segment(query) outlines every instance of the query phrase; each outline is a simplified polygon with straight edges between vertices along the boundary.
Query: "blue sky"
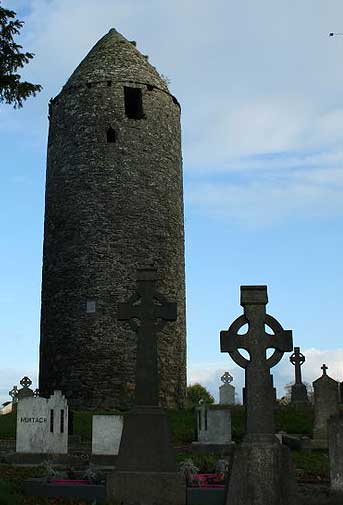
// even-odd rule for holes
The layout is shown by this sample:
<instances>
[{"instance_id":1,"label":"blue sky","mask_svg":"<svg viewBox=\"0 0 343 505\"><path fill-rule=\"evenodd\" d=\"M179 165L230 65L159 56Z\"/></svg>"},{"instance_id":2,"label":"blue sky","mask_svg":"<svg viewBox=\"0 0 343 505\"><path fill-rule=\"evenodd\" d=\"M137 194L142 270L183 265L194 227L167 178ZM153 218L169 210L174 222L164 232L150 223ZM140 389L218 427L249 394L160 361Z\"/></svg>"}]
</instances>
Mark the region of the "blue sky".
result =
<instances>
[{"instance_id":1,"label":"blue sky","mask_svg":"<svg viewBox=\"0 0 343 505\"><path fill-rule=\"evenodd\" d=\"M220 376L227 368L234 376L237 389L242 387L243 374L219 348L219 331L226 328L240 313L239 286L243 284L268 284L269 299L268 311L294 333L294 344L300 346L307 357L303 373L306 381L311 382L319 376L321 363L327 362L330 375L343 381L343 347L340 329L343 297L342 283L343 151L343 37L330 38L327 33L342 30L343 6L341 1L305 0L298 2L207 0L176 0L172 3L159 0L100 0L95 4L89 0L3 0L3 5L16 11L25 24L20 41L26 49L35 53L35 58L25 69L24 78L43 84L45 90L19 110L0 105L0 223L1 229L0 268L1 289L0 294L0 401L6 401L8 391L24 374L36 379L38 359L41 269L48 100L57 94L75 67L100 37L113 26L130 40L137 40L137 46L171 82L170 87L182 105L185 206L188 357L189 382L200 381L216 393ZM293 380L293 368L285 357L273 372L280 396L284 385Z\"/></svg>"}]
</instances>

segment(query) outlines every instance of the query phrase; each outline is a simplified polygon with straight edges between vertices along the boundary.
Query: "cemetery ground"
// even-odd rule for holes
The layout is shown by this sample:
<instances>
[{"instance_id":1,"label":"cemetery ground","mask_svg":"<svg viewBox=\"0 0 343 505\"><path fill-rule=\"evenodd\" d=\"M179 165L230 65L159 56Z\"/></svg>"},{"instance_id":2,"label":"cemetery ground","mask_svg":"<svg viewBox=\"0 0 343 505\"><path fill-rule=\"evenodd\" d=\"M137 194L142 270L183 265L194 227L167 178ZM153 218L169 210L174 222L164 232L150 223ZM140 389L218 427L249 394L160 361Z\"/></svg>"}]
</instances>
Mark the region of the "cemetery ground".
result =
<instances>
[{"instance_id":1,"label":"cemetery ground","mask_svg":"<svg viewBox=\"0 0 343 505\"><path fill-rule=\"evenodd\" d=\"M299 505L329 505L342 504L342 499L329 495L329 463L327 451L301 450L294 448L291 452L297 475L300 496ZM81 505L87 502L80 500L75 500L36 498L23 497L23 482L26 478L35 477L42 477L46 471L44 465L26 466L6 464L5 459L0 453L0 505L28 505L61 504L65 503ZM177 451L177 458L178 462L191 458L195 466L199 468L201 473L213 473L216 462L222 456L209 452L197 452L190 442L195 440L194 425L194 413L192 409L178 411L169 411L168 416L172 432L174 446ZM275 416L276 424L276 431L283 431L290 435L295 434L311 437L313 426L313 407L295 408L289 405L278 405ZM80 412L74 411L74 435L79 435L81 442L78 450L86 452L90 449L91 437L92 417L96 412ZM16 418L16 413L0 416L0 432L1 450L15 440ZM241 405L232 406L232 437L237 444L242 440L244 432L244 410ZM63 471L72 479L75 468L66 466ZM111 414L119 412L103 411L96 414ZM86 459L83 466L87 466Z\"/></svg>"}]
</instances>

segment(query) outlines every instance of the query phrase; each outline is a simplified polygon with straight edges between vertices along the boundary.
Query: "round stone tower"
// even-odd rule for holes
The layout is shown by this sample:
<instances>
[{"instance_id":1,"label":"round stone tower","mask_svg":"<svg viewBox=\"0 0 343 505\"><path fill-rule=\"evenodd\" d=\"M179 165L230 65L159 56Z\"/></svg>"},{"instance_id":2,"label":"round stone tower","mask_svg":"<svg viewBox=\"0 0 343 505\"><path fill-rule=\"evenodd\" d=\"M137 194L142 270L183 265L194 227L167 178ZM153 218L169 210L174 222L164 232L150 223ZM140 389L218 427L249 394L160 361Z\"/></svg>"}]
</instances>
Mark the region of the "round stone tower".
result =
<instances>
[{"instance_id":1,"label":"round stone tower","mask_svg":"<svg viewBox=\"0 0 343 505\"><path fill-rule=\"evenodd\" d=\"M43 264L40 355L39 388L42 396L60 388L73 408L127 407L132 399L135 381L136 335L127 324L117 320L118 303L125 302L135 293L137 268L152 263L157 267L159 279L156 288L171 302L177 302L178 320L165 326L158 337L160 386L160 398L162 406L175 407L183 404L186 385L186 358L184 237L180 107L176 98L171 95L165 81L134 45L112 28L93 48L76 69L58 96L50 102L50 124L48 145Z\"/></svg>"}]
</instances>

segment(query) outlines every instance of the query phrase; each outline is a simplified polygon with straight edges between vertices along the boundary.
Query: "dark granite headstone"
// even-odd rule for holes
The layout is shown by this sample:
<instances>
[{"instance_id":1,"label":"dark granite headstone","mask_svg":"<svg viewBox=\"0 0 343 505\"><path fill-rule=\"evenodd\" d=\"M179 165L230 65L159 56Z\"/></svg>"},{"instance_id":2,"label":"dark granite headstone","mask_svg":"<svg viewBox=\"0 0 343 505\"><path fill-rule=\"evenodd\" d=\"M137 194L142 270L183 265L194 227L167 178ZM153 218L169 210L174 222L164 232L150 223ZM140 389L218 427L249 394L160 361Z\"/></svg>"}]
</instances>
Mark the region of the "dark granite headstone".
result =
<instances>
[{"instance_id":1,"label":"dark granite headstone","mask_svg":"<svg viewBox=\"0 0 343 505\"><path fill-rule=\"evenodd\" d=\"M138 270L136 292L127 303L120 304L118 309L119 319L128 322L137 335L136 383L135 392L135 405L131 412L124 417L124 423L117 463L117 469L107 480L108 497L114 497L124 505L138 504L151 505L183 505L185 501L185 484L176 470L176 460L166 416L159 403L158 348L158 333L168 321L175 321L177 317L176 303L169 303L156 289L157 274L156 269L149 267Z\"/></svg>"},{"instance_id":2,"label":"dark granite headstone","mask_svg":"<svg viewBox=\"0 0 343 505\"><path fill-rule=\"evenodd\" d=\"M330 417L338 413L339 407L338 400L339 402L339 386L338 382L327 375L327 371L328 367L324 364L321 368L323 372L322 376L313 382L314 396L314 417L313 440L314 447L321 448L327 448L327 423Z\"/></svg>"},{"instance_id":3,"label":"dark granite headstone","mask_svg":"<svg viewBox=\"0 0 343 505\"><path fill-rule=\"evenodd\" d=\"M305 361L305 357L300 351L300 347L294 347L294 353L290 357L290 361L295 367L295 384L292 385L291 392L291 404L308 404L309 402L308 398L306 385L302 383L301 371L301 367Z\"/></svg>"},{"instance_id":4,"label":"dark granite headstone","mask_svg":"<svg viewBox=\"0 0 343 505\"><path fill-rule=\"evenodd\" d=\"M221 352L228 352L233 360L245 370L246 435L241 446L235 454L225 505L294 505L296 501L296 482L289 449L281 445L274 433L274 404L275 396L270 369L280 361L284 352L293 350L291 330L284 330L278 321L266 313L267 286L241 286L241 304L244 309L244 314L236 319L231 325L228 331L220 331ZM239 348L248 351L250 360L246 358L239 352ZM244 334L239 334L239 329L248 324L248 331ZM272 354L268 359L266 353L267 349L274 349Z\"/></svg>"}]
</instances>

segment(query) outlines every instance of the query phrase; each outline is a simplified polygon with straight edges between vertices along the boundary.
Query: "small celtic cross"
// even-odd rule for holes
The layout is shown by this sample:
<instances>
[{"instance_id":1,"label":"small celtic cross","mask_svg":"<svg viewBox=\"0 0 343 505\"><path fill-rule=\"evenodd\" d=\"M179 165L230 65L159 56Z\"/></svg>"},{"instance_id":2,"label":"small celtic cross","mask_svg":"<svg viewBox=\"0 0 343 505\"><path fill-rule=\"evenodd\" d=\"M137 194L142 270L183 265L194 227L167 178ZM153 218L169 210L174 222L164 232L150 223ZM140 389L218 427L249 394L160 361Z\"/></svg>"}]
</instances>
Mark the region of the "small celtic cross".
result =
<instances>
[{"instance_id":1,"label":"small celtic cross","mask_svg":"<svg viewBox=\"0 0 343 505\"><path fill-rule=\"evenodd\" d=\"M28 377L26 376L21 379L20 383L25 389L30 387L32 383L31 379Z\"/></svg>"},{"instance_id":2,"label":"small celtic cross","mask_svg":"<svg viewBox=\"0 0 343 505\"><path fill-rule=\"evenodd\" d=\"M291 330L284 330L278 321L266 313L266 305L268 301L266 286L241 286L241 304L244 309L244 314L236 319L231 325L228 331L220 331L221 352L228 352L233 360L240 366L245 368L245 378L246 396L245 400L246 410L246 426L248 434L267 434L274 433L274 403L275 399L272 378L269 370L280 361L284 353L293 349ZM238 333L241 327L248 325L248 331L243 335ZM250 359L245 358L240 352L239 348L248 351ZM266 354L268 349L272 349L274 353L268 358ZM266 332L266 325L272 330L273 334Z\"/></svg>"},{"instance_id":3,"label":"small celtic cross","mask_svg":"<svg viewBox=\"0 0 343 505\"><path fill-rule=\"evenodd\" d=\"M305 357L300 351L300 347L294 347L294 353L289 357L290 361L295 367L295 383L298 384L302 384L301 369L301 367L305 361Z\"/></svg>"},{"instance_id":4,"label":"small celtic cross","mask_svg":"<svg viewBox=\"0 0 343 505\"><path fill-rule=\"evenodd\" d=\"M233 381L233 377L230 373L226 371L221 377L221 381L225 384L228 384L232 382Z\"/></svg>"},{"instance_id":5,"label":"small celtic cross","mask_svg":"<svg viewBox=\"0 0 343 505\"><path fill-rule=\"evenodd\" d=\"M13 402L17 402L18 390L17 386L13 386L12 390L8 392L11 397Z\"/></svg>"}]
</instances>

